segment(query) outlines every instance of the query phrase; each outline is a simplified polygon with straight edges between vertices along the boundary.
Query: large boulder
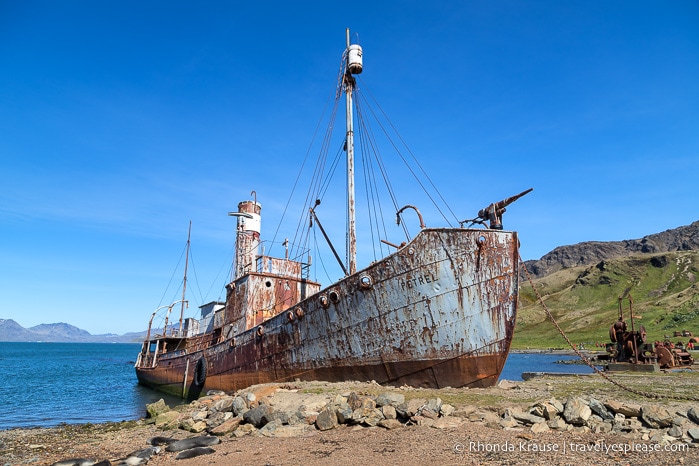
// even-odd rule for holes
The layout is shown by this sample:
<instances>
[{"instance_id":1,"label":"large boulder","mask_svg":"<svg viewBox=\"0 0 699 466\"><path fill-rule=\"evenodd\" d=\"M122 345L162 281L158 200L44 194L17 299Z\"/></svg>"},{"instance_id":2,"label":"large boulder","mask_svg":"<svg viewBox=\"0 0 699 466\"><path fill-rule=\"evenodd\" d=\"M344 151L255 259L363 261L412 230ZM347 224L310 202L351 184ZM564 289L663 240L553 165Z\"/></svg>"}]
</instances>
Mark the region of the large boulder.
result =
<instances>
[{"instance_id":1,"label":"large boulder","mask_svg":"<svg viewBox=\"0 0 699 466\"><path fill-rule=\"evenodd\" d=\"M641 418L650 428L658 429L672 426L673 422L673 417L666 409L661 406L655 405L643 405L641 413Z\"/></svg>"},{"instance_id":2,"label":"large boulder","mask_svg":"<svg viewBox=\"0 0 699 466\"><path fill-rule=\"evenodd\" d=\"M156 402L146 405L147 417L152 418L156 418L160 414L165 412L170 411L171 408L167 405L163 399L161 399Z\"/></svg>"},{"instance_id":3,"label":"large boulder","mask_svg":"<svg viewBox=\"0 0 699 466\"><path fill-rule=\"evenodd\" d=\"M262 427L265 423L266 416L273 411L271 407L265 404L261 404L249 410L244 413L243 417L246 423L250 424L258 428Z\"/></svg>"},{"instance_id":4,"label":"large boulder","mask_svg":"<svg viewBox=\"0 0 699 466\"><path fill-rule=\"evenodd\" d=\"M590 407L580 397L573 397L567 401L563 412L563 416L568 423L577 426L585 426L592 413Z\"/></svg>"},{"instance_id":5,"label":"large boulder","mask_svg":"<svg viewBox=\"0 0 699 466\"><path fill-rule=\"evenodd\" d=\"M379 395L376 399L376 406L379 407L387 406L391 406L395 407L405 402L405 396L402 394L390 392L386 392Z\"/></svg>"},{"instance_id":6,"label":"large boulder","mask_svg":"<svg viewBox=\"0 0 699 466\"><path fill-rule=\"evenodd\" d=\"M335 409L331 406L327 406L321 410L316 419L316 426L319 430L323 431L332 429L338 426L338 420L337 415Z\"/></svg>"}]
</instances>

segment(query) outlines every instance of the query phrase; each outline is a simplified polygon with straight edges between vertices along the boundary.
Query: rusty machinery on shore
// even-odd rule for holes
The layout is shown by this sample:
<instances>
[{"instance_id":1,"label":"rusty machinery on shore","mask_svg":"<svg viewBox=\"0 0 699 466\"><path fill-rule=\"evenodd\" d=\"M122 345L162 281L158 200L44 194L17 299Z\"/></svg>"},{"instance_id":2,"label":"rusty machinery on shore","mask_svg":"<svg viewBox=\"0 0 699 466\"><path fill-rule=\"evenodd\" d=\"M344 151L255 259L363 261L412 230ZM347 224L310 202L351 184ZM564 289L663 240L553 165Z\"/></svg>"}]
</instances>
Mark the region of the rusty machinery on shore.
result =
<instances>
[{"instance_id":1,"label":"rusty machinery on shore","mask_svg":"<svg viewBox=\"0 0 699 466\"><path fill-rule=\"evenodd\" d=\"M617 363L644 364L656 364L661 368L666 368L691 365L693 361L692 356L681 343L674 345L668 337L663 341L647 342L645 326L639 325L637 329L635 320L640 317L633 314L633 297L627 293L618 298L619 306L619 319L609 328L609 335L611 342L606 344L606 354L598 356L597 360L605 360ZM628 312L630 327L624 316L623 301L628 299ZM675 332L675 336L693 336L690 331L681 332ZM694 341L690 340L692 346Z\"/></svg>"}]
</instances>

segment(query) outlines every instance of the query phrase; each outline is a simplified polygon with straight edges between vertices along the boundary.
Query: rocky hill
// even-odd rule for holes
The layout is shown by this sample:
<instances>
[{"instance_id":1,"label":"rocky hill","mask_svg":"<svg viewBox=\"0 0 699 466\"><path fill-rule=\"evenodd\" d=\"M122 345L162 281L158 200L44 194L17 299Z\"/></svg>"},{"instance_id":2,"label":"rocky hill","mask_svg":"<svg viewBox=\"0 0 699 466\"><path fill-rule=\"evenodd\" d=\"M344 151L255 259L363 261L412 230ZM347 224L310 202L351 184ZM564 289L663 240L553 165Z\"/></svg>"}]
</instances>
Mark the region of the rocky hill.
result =
<instances>
[{"instance_id":1,"label":"rocky hill","mask_svg":"<svg viewBox=\"0 0 699 466\"><path fill-rule=\"evenodd\" d=\"M531 283L524 276L520 283L520 305L513 344L515 348L538 347L568 347L558 329L550 322L546 310L552 315L564 333L575 343L602 344L609 340L608 329L618 319L620 307L627 320L633 311L635 325L644 325L650 341L674 338L675 332L688 331L699 337L699 221L690 225L647 236L640 239L615 242L589 242L556 248L538 261L530 261L525 264L533 279Z\"/></svg>"},{"instance_id":2,"label":"rocky hill","mask_svg":"<svg viewBox=\"0 0 699 466\"><path fill-rule=\"evenodd\" d=\"M606 260L637 254L655 254L665 252L699 250L699 220L689 225L646 236L640 239L635 239L611 242L584 242L579 244L557 247L537 261L525 261L526 268L533 277L540 278L563 269L591 265Z\"/></svg>"},{"instance_id":3,"label":"rocky hill","mask_svg":"<svg viewBox=\"0 0 699 466\"><path fill-rule=\"evenodd\" d=\"M64 323L42 324L28 328L24 328L12 319L0 319L0 341L9 342L80 342L87 343L91 342L98 343L122 343L141 342L145 336L145 332L135 333L128 333L123 335L109 334L93 335L86 331L69 324Z\"/></svg>"}]
</instances>

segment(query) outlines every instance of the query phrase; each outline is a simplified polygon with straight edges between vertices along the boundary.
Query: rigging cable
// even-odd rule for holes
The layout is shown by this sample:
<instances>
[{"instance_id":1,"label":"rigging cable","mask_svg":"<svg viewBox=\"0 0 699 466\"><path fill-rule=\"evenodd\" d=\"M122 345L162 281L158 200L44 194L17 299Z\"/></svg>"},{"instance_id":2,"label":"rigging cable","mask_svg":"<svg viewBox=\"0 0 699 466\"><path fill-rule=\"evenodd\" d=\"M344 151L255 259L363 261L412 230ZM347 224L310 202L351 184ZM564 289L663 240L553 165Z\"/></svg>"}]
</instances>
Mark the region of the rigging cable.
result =
<instances>
[{"instance_id":1,"label":"rigging cable","mask_svg":"<svg viewBox=\"0 0 699 466\"><path fill-rule=\"evenodd\" d=\"M388 117L376 100L371 92L368 91L369 95L372 99L386 120L408 152L411 156L413 160L437 194L447 209L457 222L458 224L458 219L444 198L427 173L419 162ZM393 145L403 161L432 202L435 207L440 213L446 222L451 226L451 224L449 220L429 193L425 188L420 180L407 162L403 157L401 153L390 138L382 125L380 125L382 129ZM377 122L380 121L376 117Z\"/></svg>"}]
</instances>

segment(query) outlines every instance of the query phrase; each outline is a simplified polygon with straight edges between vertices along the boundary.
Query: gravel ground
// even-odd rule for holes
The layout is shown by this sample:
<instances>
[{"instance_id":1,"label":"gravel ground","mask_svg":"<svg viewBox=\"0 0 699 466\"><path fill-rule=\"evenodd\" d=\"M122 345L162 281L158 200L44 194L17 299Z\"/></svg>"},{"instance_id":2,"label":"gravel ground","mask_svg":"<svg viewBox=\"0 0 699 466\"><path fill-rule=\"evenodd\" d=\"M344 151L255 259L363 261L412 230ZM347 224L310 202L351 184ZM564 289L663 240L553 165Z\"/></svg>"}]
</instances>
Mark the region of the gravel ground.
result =
<instances>
[{"instance_id":1,"label":"gravel ground","mask_svg":"<svg viewBox=\"0 0 699 466\"><path fill-rule=\"evenodd\" d=\"M175 460L175 453L162 453L151 458L148 465L198 465L205 464L286 465L369 464L381 466L398 464L461 465L512 465L519 464L550 465L656 465L699 464L699 448L683 443L665 446L617 434L598 434L580 431L533 433L527 428L504 430L491 424L455 417L453 424L440 428L412 425L390 430L379 427L344 426L324 432L312 431L303 437L281 438L224 436L220 444L214 446L215 453L190 459ZM0 464L49 464L70 458L108 459L114 464L132 452L146 447L148 438L156 436L183 438L195 435L181 430L163 431L141 420L95 425L73 425L44 429L16 429L0 431ZM536 401L555 397L562 400L571 395L589 394L603 400L611 399L642 404L660 403L670 411L683 412L699 403L691 401L649 400L621 389L597 376L541 377L517 383L515 388L422 390L400 387L406 397L427 398L437 396L459 408L473 407L500 413L505 407L529 406ZM651 390L656 393L693 396L699 375L692 372L679 372L671 374L616 376L617 380L638 390ZM373 394L388 390L373 384L316 384L305 387L315 393L324 390L334 393L352 390Z\"/></svg>"}]
</instances>

